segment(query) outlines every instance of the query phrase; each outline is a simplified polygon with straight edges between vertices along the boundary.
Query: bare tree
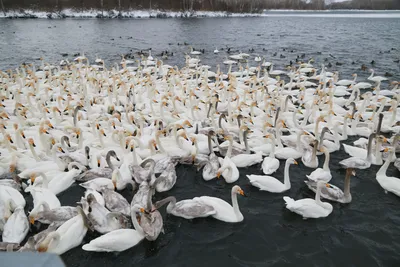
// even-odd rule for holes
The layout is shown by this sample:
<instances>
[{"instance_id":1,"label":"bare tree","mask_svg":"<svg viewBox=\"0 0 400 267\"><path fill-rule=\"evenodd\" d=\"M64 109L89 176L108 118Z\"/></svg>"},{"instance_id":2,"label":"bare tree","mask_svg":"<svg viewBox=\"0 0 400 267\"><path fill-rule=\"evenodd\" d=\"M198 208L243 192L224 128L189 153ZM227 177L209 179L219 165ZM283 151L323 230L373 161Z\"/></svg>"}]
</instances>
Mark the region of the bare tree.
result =
<instances>
[{"instance_id":1,"label":"bare tree","mask_svg":"<svg viewBox=\"0 0 400 267\"><path fill-rule=\"evenodd\" d=\"M1 7L4 14L5 17L6 15L6 13L5 8L3 2L3 0L0 0Z\"/></svg>"}]
</instances>

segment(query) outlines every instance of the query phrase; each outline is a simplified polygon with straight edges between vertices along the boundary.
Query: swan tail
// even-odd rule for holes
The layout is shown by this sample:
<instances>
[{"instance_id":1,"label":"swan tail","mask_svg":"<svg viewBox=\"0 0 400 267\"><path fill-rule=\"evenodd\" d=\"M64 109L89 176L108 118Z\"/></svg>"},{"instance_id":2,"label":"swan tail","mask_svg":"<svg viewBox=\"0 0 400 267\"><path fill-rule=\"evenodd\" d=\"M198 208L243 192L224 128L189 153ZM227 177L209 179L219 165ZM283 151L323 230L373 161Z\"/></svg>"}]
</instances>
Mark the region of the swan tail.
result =
<instances>
[{"instance_id":1,"label":"swan tail","mask_svg":"<svg viewBox=\"0 0 400 267\"><path fill-rule=\"evenodd\" d=\"M90 243L83 245L82 248L83 250L88 251L94 251L105 252L109 252L112 250L108 250L100 247L97 247Z\"/></svg>"},{"instance_id":2,"label":"swan tail","mask_svg":"<svg viewBox=\"0 0 400 267\"><path fill-rule=\"evenodd\" d=\"M295 202L295 200L289 197L285 196L283 198L286 203L287 208L288 207L292 206Z\"/></svg>"}]
</instances>

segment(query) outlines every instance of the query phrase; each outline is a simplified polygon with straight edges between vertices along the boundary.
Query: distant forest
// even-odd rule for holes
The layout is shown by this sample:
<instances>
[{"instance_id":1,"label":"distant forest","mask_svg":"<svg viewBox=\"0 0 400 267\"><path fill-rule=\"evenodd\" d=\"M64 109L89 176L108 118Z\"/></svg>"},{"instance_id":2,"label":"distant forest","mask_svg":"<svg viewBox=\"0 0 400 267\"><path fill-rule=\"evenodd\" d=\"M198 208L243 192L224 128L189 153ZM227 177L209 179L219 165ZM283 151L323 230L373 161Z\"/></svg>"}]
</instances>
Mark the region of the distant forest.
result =
<instances>
[{"instance_id":1,"label":"distant forest","mask_svg":"<svg viewBox=\"0 0 400 267\"><path fill-rule=\"evenodd\" d=\"M145 9L171 10L178 11L194 11L198 10L207 11L248 12L253 13L261 12L265 9L306 9L311 10L334 9L374 9L378 10L385 9L400 9L400 0L353 0L342 2L336 2L332 0L237 0L0 0L0 6L3 11L19 9L28 9L54 11L69 8L73 8L79 10L92 8L102 10L109 10L113 9L120 10Z\"/></svg>"}]
</instances>

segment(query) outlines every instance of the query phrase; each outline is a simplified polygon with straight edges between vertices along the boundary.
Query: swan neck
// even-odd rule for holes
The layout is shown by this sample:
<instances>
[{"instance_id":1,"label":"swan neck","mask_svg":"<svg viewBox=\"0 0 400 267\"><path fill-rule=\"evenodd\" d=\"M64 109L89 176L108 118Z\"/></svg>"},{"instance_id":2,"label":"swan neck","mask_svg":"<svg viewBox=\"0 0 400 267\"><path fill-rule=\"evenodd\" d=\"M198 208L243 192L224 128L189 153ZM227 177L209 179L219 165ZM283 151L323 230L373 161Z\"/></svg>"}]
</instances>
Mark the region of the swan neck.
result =
<instances>
[{"instance_id":1,"label":"swan neck","mask_svg":"<svg viewBox=\"0 0 400 267\"><path fill-rule=\"evenodd\" d=\"M349 197L350 195L350 186L351 174L352 173L348 172L346 174L344 185L344 195L345 197Z\"/></svg>"},{"instance_id":2,"label":"swan neck","mask_svg":"<svg viewBox=\"0 0 400 267\"><path fill-rule=\"evenodd\" d=\"M284 175L284 184L288 189L291 186L290 181L289 172L290 162L289 164L288 159L285 164Z\"/></svg>"},{"instance_id":3,"label":"swan neck","mask_svg":"<svg viewBox=\"0 0 400 267\"><path fill-rule=\"evenodd\" d=\"M326 148L324 153L325 155L325 159L323 167L324 171L330 171L329 167L330 155L329 151Z\"/></svg>"},{"instance_id":4,"label":"swan neck","mask_svg":"<svg viewBox=\"0 0 400 267\"><path fill-rule=\"evenodd\" d=\"M241 217L242 215L240 211L237 199L237 194L234 192L233 191L231 196L232 200L232 204L234 212L237 218Z\"/></svg>"}]
</instances>

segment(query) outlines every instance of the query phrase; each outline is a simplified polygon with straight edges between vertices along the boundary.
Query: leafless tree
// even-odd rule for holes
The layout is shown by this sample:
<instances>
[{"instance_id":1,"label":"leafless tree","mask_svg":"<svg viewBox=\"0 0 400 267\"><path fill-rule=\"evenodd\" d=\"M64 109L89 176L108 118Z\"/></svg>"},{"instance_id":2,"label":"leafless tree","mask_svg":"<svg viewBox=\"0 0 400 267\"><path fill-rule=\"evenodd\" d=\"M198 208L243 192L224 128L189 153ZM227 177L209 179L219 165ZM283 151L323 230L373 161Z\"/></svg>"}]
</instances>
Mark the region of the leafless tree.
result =
<instances>
[{"instance_id":1,"label":"leafless tree","mask_svg":"<svg viewBox=\"0 0 400 267\"><path fill-rule=\"evenodd\" d=\"M6 13L4 5L3 0L0 0L1 7L4 14L5 17L6 15Z\"/></svg>"}]
</instances>

